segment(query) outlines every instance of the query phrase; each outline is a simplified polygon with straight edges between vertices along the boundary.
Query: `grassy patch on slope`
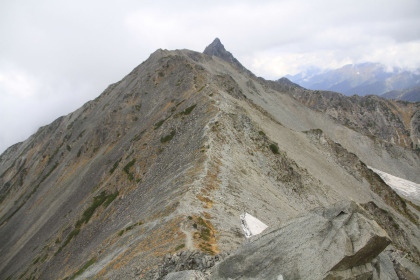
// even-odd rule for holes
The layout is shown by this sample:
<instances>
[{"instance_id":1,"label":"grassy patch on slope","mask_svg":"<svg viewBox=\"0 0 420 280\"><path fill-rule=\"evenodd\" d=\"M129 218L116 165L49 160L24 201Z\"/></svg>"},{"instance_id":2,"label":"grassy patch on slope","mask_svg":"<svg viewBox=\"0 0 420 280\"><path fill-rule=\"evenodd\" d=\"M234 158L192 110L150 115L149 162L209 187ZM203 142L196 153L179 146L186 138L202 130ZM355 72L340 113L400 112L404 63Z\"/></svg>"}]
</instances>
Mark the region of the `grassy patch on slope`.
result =
<instances>
[{"instance_id":1,"label":"grassy patch on slope","mask_svg":"<svg viewBox=\"0 0 420 280\"><path fill-rule=\"evenodd\" d=\"M55 255L62 251L63 248L76 236L80 233L81 228L83 224L87 224L95 212L97 208L101 206L103 203L105 208L108 207L111 202L119 195L119 194L118 190L113 193L108 194L104 191L102 191L99 195L94 197L92 204L84 211L81 218L75 223L75 227L70 233L67 237L63 244L61 245Z\"/></svg>"}]
</instances>

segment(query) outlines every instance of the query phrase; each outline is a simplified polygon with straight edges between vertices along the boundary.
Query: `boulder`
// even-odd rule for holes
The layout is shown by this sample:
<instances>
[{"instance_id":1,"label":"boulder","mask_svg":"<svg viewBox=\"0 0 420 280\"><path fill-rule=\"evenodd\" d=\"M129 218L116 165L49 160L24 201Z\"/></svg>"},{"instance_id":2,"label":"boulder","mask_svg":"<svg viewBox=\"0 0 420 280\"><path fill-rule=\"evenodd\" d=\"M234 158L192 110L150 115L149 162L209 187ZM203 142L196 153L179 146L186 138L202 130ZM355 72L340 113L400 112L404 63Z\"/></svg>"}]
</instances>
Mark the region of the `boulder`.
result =
<instances>
[{"instance_id":1,"label":"boulder","mask_svg":"<svg viewBox=\"0 0 420 280\"><path fill-rule=\"evenodd\" d=\"M327 208L317 208L299 217L292 220L286 225L275 228L261 235L252 237L235 252L213 268L211 279L343 279L372 279L377 273L371 262L390 244L390 239L384 230L374 221L368 218L362 208L354 202L344 201Z\"/></svg>"}]
</instances>

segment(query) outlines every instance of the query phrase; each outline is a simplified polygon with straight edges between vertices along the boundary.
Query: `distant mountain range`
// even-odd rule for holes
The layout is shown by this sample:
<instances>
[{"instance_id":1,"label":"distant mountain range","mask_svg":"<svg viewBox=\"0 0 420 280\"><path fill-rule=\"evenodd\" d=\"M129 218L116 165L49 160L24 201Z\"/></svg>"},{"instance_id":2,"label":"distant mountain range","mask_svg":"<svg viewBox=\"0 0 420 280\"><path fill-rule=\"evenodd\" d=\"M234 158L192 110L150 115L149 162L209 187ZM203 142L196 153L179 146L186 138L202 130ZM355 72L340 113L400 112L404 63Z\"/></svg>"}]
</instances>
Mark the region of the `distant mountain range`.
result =
<instances>
[{"instance_id":1,"label":"distant mountain range","mask_svg":"<svg viewBox=\"0 0 420 280\"><path fill-rule=\"evenodd\" d=\"M346 65L338 69L325 71L316 68L294 75L285 76L293 82L298 84L305 88L315 90L325 90L338 92L348 96L355 95L363 96L368 95L380 95L392 99L398 99L408 101L420 101L420 94L419 89L413 91L412 89L420 86L420 70L414 71L407 71L400 68L387 69L384 65L377 63L366 62L368 63Z\"/></svg>"}]
</instances>

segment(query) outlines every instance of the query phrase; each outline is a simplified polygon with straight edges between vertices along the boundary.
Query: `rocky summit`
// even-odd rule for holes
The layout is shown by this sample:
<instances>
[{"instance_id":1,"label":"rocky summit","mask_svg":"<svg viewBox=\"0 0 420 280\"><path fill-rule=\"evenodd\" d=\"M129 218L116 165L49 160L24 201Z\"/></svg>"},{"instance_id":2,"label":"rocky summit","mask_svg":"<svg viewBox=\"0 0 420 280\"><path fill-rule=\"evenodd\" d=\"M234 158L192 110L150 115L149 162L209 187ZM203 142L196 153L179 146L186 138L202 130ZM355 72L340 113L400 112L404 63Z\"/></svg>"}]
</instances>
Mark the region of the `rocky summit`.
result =
<instances>
[{"instance_id":1,"label":"rocky summit","mask_svg":"<svg viewBox=\"0 0 420 280\"><path fill-rule=\"evenodd\" d=\"M158 50L120 81L111 85L100 95L77 110L41 128L28 139L9 148L0 157L0 279L307 279L420 279L420 204L409 196L402 197L372 170L378 170L420 184L419 127L419 107L413 103L395 103L386 119L380 96L376 101L353 100L345 106L334 105L327 93L306 90L288 81L267 81L252 74L217 39L202 53L186 50ZM265 225L261 234L248 229L257 225ZM244 224L244 217L253 217Z\"/></svg>"}]
</instances>

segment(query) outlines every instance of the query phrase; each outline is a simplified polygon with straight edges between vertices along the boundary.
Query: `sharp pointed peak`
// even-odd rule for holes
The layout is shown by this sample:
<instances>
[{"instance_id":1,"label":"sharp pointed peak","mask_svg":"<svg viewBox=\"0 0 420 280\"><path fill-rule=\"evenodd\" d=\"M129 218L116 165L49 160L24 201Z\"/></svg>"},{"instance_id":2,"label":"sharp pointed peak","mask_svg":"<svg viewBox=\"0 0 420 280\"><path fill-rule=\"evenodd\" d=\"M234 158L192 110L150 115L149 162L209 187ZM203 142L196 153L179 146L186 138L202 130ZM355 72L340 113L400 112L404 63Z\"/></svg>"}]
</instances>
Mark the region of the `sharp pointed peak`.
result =
<instances>
[{"instance_id":1,"label":"sharp pointed peak","mask_svg":"<svg viewBox=\"0 0 420 280\"><path fill-rule=\"evenodd\" d=\"M253 75L250 71L245 68L230 52L226 50L220 39L216 37L211 44L206 47L203 53L204 54L211 56L215 56L220 58L234 65L240 69L241 70Z\"/></svg>"},{"instance_id":2,"label":"sharp pointed peak","mask_svg":"<svg viewBox=\"0 0 420 280\"><path fill-rule=\"evenodd\" d=\"M222 44L220 39L217 37L213 40L212 44Z\"/></svg>"},{"instance_id":3,"label":"sharp pointed peak","mask_svg":"<svg viewBox=\"0 0 420 280\"><path fill-rule=\"evenodd\" d=\"M221 41L217 36L209 46L216 46L224 48L224 46Z\"/></svg>"},{"instance_id":4,"label":"sharp pointed peak","mask_svg":"<svg viewBox=\"0 0 420 280\"><path fill-rule=\"evenodd\" d=\"M229 54L229 55L233 57L231 53L226 51L225 47L224 46L221 42L219 38L216 37L211 44L206 47L203 53L209 55L213 56L217 56L223 58L222 56L225 56Z\"/></svg>"}]
</instances>

